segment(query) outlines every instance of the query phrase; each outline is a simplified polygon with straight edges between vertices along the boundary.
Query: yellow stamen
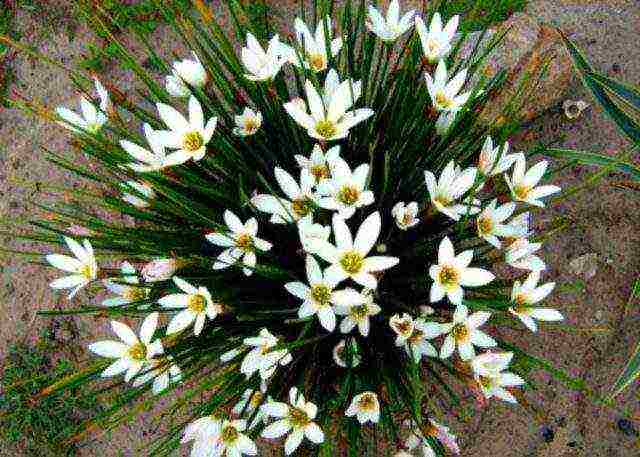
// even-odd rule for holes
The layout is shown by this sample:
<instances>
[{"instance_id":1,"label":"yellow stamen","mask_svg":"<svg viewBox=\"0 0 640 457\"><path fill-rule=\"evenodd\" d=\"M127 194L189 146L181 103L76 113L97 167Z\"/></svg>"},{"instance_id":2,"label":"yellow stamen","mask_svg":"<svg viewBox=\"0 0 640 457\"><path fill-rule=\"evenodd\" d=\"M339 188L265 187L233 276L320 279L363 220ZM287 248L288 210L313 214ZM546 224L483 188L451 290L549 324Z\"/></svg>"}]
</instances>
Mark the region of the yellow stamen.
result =
<instances>
[{"instance_id":1,"label":"yellow stamen","mask_svg":"<svg viewBox=\"0 0 640 457\"><path fill-rule=\"evenodd\" d=\"M187 307L192 311L198 314L204 312L206 305L206 298L199 294L189 295L188 303Z\"/></svg>"},{"instance_id":2,"label":"yellow stamen","mask_svg":"<svg viewBox=\"0 0 640 457\"><path fill-rule=\"evenodd\" d=\"M360 196L360 191L356 188L352 186L345 186L340 189L337 195L337 200L346 205L354 205L358 200Z\"/></svg>"},{"instance_id":3,"label":"yellow stamen","mask_svg":"<svg viewBox=\"0 0 640 457\"><path fill-rule=\"evenodd\" d=\"M189 132L184 135L183 140L183 148L187 151L192 153L198 151L204 144L204 140L201 134L196 131L192 131L194 132Z\"/></svg>"},{"instance_id":4,"label":"yellow stamen","mask_svg":"<svg viewBox=\"0 0 640 457\"><path fill-rule=\"evenodd\" d=\"M459 273L457 269L451 266L443 266L439 273L439 281L442 286L447 289L450 289L458 286L460 277L459 278Z\"/></svg>"},{"instance_id":5,"label":"yellow stamen","mask_svg":"<svg viewBox=\"0 0 640 457\"><path fill-rule=\"evenodd\" d=\"M137 361L141 361L146 360L147 350L146 346L142 343L137 343L128 349L128 354L130 358Z\"/></svg>"},{"instance_id":6,"label":"yellow stamen","mask_svg":"<svg viewBox=\"0 0 640 457\"><path fill-rule=\"evenodd\" d=\"M355 274L359 272L362 268L363 264L363 259L361 255L355 251L351 251L343 255L342 259L340 260L340 264L347 273L351 274Z\"/></svg>"},{"instance_id":7,"label":"yellow stamen","mask_svg":"<svg viewBox=\"0 0 640 457\"><path fill-rule=\"evenodd\" d=\"M335 124L330 121L326 120L321 120L316 125L316 130L320 136L326 139L330 139L336 134L337 130Z\"/></svg>"},{"instance_id":8,"label":"yellow stamen","mask_svg":"<svg viewBox=\"0 0 640 457\"><path fill-rule=\"evenodd\" d=\"M248 252L253 250L253 240L250 234L241 234L236 240L236 246L246 252Z\"/></svg>"},{"instance_id":9,"label":"yellow stamen","mask_svg":"<svg viewBox=\"0 0 640 457\"><path fill-rule=\"evenodd\" d=\"M316 285L311 288L311 295L314 300L318 304L322 306L330 304L331 295L331 291L328 286L322 285Z\"/></svg>"}]
</instances>

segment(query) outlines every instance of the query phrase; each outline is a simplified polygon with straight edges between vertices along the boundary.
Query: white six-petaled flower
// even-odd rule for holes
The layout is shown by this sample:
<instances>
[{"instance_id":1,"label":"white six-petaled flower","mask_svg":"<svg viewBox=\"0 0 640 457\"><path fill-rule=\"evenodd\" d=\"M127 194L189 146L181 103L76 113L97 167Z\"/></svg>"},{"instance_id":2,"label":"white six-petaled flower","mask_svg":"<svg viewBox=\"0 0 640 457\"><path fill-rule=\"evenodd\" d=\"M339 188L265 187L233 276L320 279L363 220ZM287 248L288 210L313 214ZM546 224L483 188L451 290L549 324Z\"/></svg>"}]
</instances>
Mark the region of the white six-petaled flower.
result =
<instances>
[{"instance_id":1,"label":"white six-petaled flower","mask_svg":"<svg viewBox=\"0 0 640 457\"><path fill-rule=\"evenodd\" d=\"M483 311L476 312L471 315L468 314L468 308L464 305L458 305L453 315L453 322L446 324L441 324L441 332L447 335L441 348L440 358L444 359L450 357L457 347L462 360L468 361L475 357L475 352L474 345L482 348L495 347L497 344L495 340L485 333L478 329L481 326L491 317L491 313Z\"/></svg>"},{"instance_id":2,"label":"white six-petaled flower","mask_svg":"<svg viewBox=\"0 0 640 457\"><path fill-rule=\"evenodd\" d=\"M402 230L407 230L417 225L421 221L418 217L418 206L417 202L411 202L405 205L405 203L401 201L396 204L392 209L392 214L395 219L397 227Z\"/></svg>"},{"instance_id":3,"label":"white six-petaled flower","mask_svg":"<svg viewBox=\"0 0 640 457\"><path fill-rule=\"evenodd\" d=\"M188 103L188 119L174 108L163 103L157 103L158 112L162 120L169 129L153 132L158 142L168 148L177 150L168 155L166 160L173 164L180 164L191 160L198 161L205 157L206 147L212 137L217 124L217 117L212 117L205 123L204 113L199 101L192 95Z\"/></svg>"},{"instance_id":4,"label":"white six-petaled flower","mask_svg":"<svg viewBox=\"0 0 640 457\"><path fill-rule=\"evenodd\" d=\"M118 306L147 299L149 295L150 289L139 284L139 279L135 269L129 262L126 261L121 264L121 277L117 280L109 279L104 281L105 287L117 296L103 300L102 305L107 307Z\"/></svg>"},{"instance_id":5,"label":"white six-petaled flower","mask_svg":"<svg viewBox=\"0 0 640 457\"><path fill-rule=\"evenodd\" d=\"M340 146L331 147L325 154L319 144L315 144L309 158L299 155L295 155L295 158L299 166L303 169L307 169L314 178L315 180L315 184L318 184L324 180L331 178L331 171L329 165L331 161L339 157L340 153Z\"/></svg>"},{"instance_id":6,"label":"white six-petaled flower","mask_svg":"<svg viewBox=\"0 0 640 457\"><path fill-rule=\"evenodd\" d=\"M362 164L352 171L342 158L338 157L329 162L331 173L331 179L324 179L318 186L318 193L323 196L319 199L319 204L322 208L337 211L340 216L345 219L351 218L357 209L374 203L374 195L372 191L366 190L366 186L369 172L369 164Z\"/></svg>"},{"instance_id":7,"label":"white six-petaled flower","mask_svg":"<svg viewBox=\"0 0 640 457\"><path fill-rule=\"evenodd\" d=\"M290 282L285 284L286 290L290 293L303 301L298 313L299 318L305 318L313 315L317 315L320 322L323 327L331 333L335 328L336 322L335 313L333 305L334 300L333 295L333 290L337 284L324 276L320 266L316 260L311 256L307 256L306 261L306 270L308 285L301 282Z\"/></svg>"},{"instance_id":8,"label":"white six-petaled flower","mask_svg":"<svg viewBox=\"0 0 640 457\"><path fill-rule=\"evenodd\" d=\"M431 64L448 56L452 48L452 42L455 36L459 21L459 16L456 15L451 18L443 28L441 15L436 11L431 21L429 29L427 29L423 19L419 16L415 18L416 29L419 35L424 55Z\"/></svg>"},{"instance_id":9,"label":"white six-petaled flower","mask_svg":"<svg viewBox=\"0 0 640 457\"><path fill-rule=\"evenodd\" d=\"M467 92L459 94L466 81L467 73L466 68L459 71L454 77L449 80L445 61L441 59L437 66L433 77L429 74L425 72L425 77L428 91L433 105L437 111L446 112L457 112L465 105L472 92Z\"/></svg>"},{"instance_id":10,"label":"white six-petaled flower","mask_svg":"<svg viewBox=\"0 0 640 457\"><path fill-rule=\"evenodd\" d=\"M455 435L450 432L449 427L440 424L433 419L429 419L428 424L422 427L416 427L415 422L410 421L406 421L404 425L412 427L410 434L404 444L407 449L411 451L419 450L422 457L436 457L437 455L426 436L437 440L451 453L456 455L460 453L459 447L456 441Z\"/></svg>"},{"instance_id":11,"label":"white six-petaled flower","mask_svg":"<svg viewBox=\"0 0 640 457\"><path fill-rule=\"evenodd\" d=\"M326 241L330 238L331 226L324 226L318 223L313 223L313 215L309 214L298 221L298 231L301 244L304 251L308 253L313 253L313 248L314 240L319 240Z\"/></svg>"},{"instance_id":12,"label":"white six-petaled flower","mask_svg":"<svg viewBox=\"0 0 640 457\"><path fill-rule=\"evenodd\" d=\"M276 166L274 173L277 181L287 199L268 194L259 194L254 196L250 201L258 210L272 215L270 222L279 224L292 222L296 222L305 217L312 214L318 204L318 198L313 190L315 179L306 169L301 169L300 180L300 185L288 172Z\"/></svg>"},{"instance_id":13,"label":"white six-petaled flower","mask_svg":"<svg viewBox=\"0 0 640 457\"><path fill-rule=\"evenodd\" d=\"M438 181L432 172L428 171L424 172L426 186L433 206L440 212L446 215L457 222L460 217L467 214L472 215L480 211L475 200L467 201L459 203L457 200L470 190L474 184L477 172L477 169L473 167L465 169L464 171L459 171L454 162L450 161L443 170Z\"/></svg>"},{"instance_id":14,"label":"white six-petaled flower","mask_svg":"<svg viewBox=\"0 0 640 457\"><path fill-rule=\"evenodd\" d=\"M90 283L97 278L98 272L98 266L96 261L91 243L85 239L82 245L76 241L68 237L64 237L65 242L75 257L58 254L50 254L46 256L47 262L56 268L72 274L56 279L50 283L50 287L54 289L72 289L68 298L73 298L80 289Z\"/></svg>"},{"instance_id":15,"label":"white six-petaled flower","mask_svg":"<svg viewBox=\"0 0 640 457\"><path fill-rule=\"evenodd\" d=\"M194 333L197 337L202 331L207 317L212 320L216 318L223 310L221 305L214 302L208 289L202 286L197 287L174 275L173 280L174 283L183 293L168 294L157 301L162 307L169 308L183 308L173 318L170 322L167 328L167 334L172 334L180 332L194 323Z\"/></svg>"},{"instance_id":16,"label":"white six-petaled flower","mask_svg":"<svg viewBox=\"0 0 640 457\"><path fill-rule=\"evenodd\" d=\"M119 145L136 161L126 165L134 171L143 173L162 170L164 168L181 163L180 157L173 154L167 155L164 145L149 124L144 123L143 127L146 139L151 149L150 151L134 143L127 140L121 140Z\"/></svg>"},{"instance_id":17,"label":"white six-petaled flower","mask_svg":"<svg viewBox=\"0 0 640 457\"><path fill-rule=\"evenodd\" d=\"M414 319L409 315L405 313L401 316L396 314L390 318L389 324L396 334L395 346L403 347L409 356L413 357L416 362L419 362L423 356L437 357L438 354L435 348L428 340L438 337L442 332L441 327L438 323L425 321L423 318Z\"/></svg>"},{"instance_id":18,"label":"white six-petaled flower","mask_svg":"<svg viewBox=\"0 0 640 457\"><path fill-rule=\"evenodd\" d=\"M381 226L380 214L376 212L368 216L359 228L354 241L348 227L343 219L337 215L333 215L333 229L336 246L324 240L316 240L312 242L313 252L331 264L325 272L325 278L333 283L338 283L349 278L363 286L373 290L377 289L377 279L372 273L386 270L396 265L399 261L397 257L383 256L375 256L367 257L379 237Z\"/></svg>"},{"instance_id":19,"label":"white six-petaled flower","mask_svg":"<svg viewBox=\"0 0 640 457\"><path fill-rule=\"evenodd\" d=\"M256 264L256 250L263 251L268 251L273 247L271 243L262 239L257 237L258 228L258 224L255 218L250 218L244 225L235 214L227 209L224 214L224 220L230 232L226 234L216 232L206 235L207 240L216 245L226 248L218 257L213 266L214 270L224 269L232 266L240 260L245 275L249 276L252 274Z\"/></svg>"},{"instance_id":20,"label":"white six-petaled flower","mask_svg":"<svg viewBox=\"0 0 640 457\"><path fill-rule=\"evenodd\" d=\"M233 130L233 134L244 137L254 135L259 130L262 125L263 119L262 115L260 111L254 111L248 107L245 108L241 115L235 115L235 120L236 126Z\"/></svg>"},{"instance_id":21,"label":"white six-petaled flower","mask_svg":"<svg viewBox=\"0 0 640 457\"><path fill-rule=\"evenodd\" d=\"M163 354L163 347L160 339L152 340L157 327L158 313L152 313L145 318L140 329L140 338L125 324L115 321L111 321L111 328L121 341L106 340L90 344L88 350L100 356L116 360L101 373L101 377L111 377L126 372L124 378L127 383L145 368L150 360L159 355Z\"/></svg>"},{"instance_id":22,"label":"white six-petaled flower","mask_svg":"<svg viewBox=\"0 0 640 457\"><path fill-rule=\"evenodd\" d=\"M409 30L414 24L415 10L410 10L401 17L400 14L400 5L398 0L393 0L389 3L386 18L374 6L369 5L366 25L369 30L376 35L383 41L392 42Z\"/></svg>"},{"instance_id":23,"label":"white six-petaled flower","mask_svg":"<svg viewBox=\"0 0 640 457\"><path fill-rule=\"evenodd\" d=\"M264 403L265 397L264 393L260 390L252 389L246 389L239 400L231 411L237 416L244 416L249 417L254 416L248 427L251 430L261 423L266 422L268 416L261 407ZM271 401L270 396L268 401Z\"/></svg>"},{"instance_id":24,"label":"white six-petaled flower","mask_svg":"<svg viewBox=\"0 0 640 457\"><path fill-rule=\"evenodd\" d=\"M247 455L252 456L257 455L257 448L255 444L247 435L243 433L246 429L246 421L242 419L233 420L214 418L209 416L198 419L192 423L186 428L181 442L184 443L191 441L195 441L191 452L191 457L208 457L212 456L227 457L242 457L242 455Z\"/></svg>"},{"instance_id":25,"label":"white six-petaled flower","mask_svg":"<svg viewBox=\"0 0 640 457\"><path fill-rule=\"evenodd\" d=\"M284 366L291 362L292 358L291 354L285 349L274 349L279 343L279 339L275 336L267 329L263 328L256 337L250 337L243 340L244 345L252 348L245 356L241 364L240 371L249 378L255 373L259 371L261 379L265 381L273 375L278 365Z\"/></svg>"},{"instance_id":26,"label":"white six-petaled flower","mask_svg":"<svg viewBox=\"0 0 640 457\"><path fill-rule=\"evenodd\" d=\"M440 242L438 253L438 263L430 267L429 273L434 282L431 287L430 296L431 302L436 302L447 296L450 302L456 305L461 305L464 294L463 287L479 287L487 284L494 279L494 275L489 271L479 268L470 268L469 265L473 257L473 250L468 250L464 251L456 256L453 245L447 236Z\"/></svg>"},{"instance_id":27,"label":"white six-petaled flower","mask_svg":"<svg viewBox=\"0 0 640 457\"><path fill-rule=\"evenodd\" d=\"M515 210L516 206L513 202L506 203L498 207L496 199L493 199L481 212L477 217L476 222L476 226L478 235L496 248L501 249L501 243L499 238L514 238L526 235L526 233L520 225L504 224L505 220L511 216Z\"/></svg>"},{"instance_id":28,"label":"white six-petaled flower","mask_svg":"<svg viewBox=\"0 0 640 457\"><path fill-rule=\"evenodd\" d=\"M521 237L514 239L509 239L505 249L505 262L512 267L532 271L542 271L546 269L546 265L542 259L534 253L541 249L543 243L537 242L532 243L525 237Z\"/></svg>"},{"instance_id":29,"label":"white six-petaled flower","mask_svg":"<svg viewBox=\"0 0 640 457\"><path fill-rule=\"evenodd\" d=\"M208 78L206 70L195 53L192 52L193 60L189 58L174 62L171 75L166 76L165 83L165 87L170 96L187 98L192 94L189 86L193 87L202 88L206 85Z\"/></svg>"},{"instance_id":30,"label":"white six-petaled flower","mask_svg":"<svg viewBox=\"0 0 640 457\"><path fill-rule=\"evenodd\" d=\"M285 454L290 455L297 449L305 437L312 442L316 444L321 444L324 440L324 434L318 425L313 421L317 414L317 408L315 404L306 401L302 393L299 393L296 387L291 387L289 394L289 405L279 402L270 402L264 405L264 410L269 416L279 419L264 429L261 436L265 438L277 438L288 434L288 436L285 442Z\"/></svg>"},{"instance_id":31,"label":"white six-petaled flower","mask_svg":"<svg viewBox=\"0 0 640 457\"><path fill-rule=\"evenodd\" d=\"M56 108L56 113L64 122L59 123L64 127L74 132L79 133L83 131L92 134L97 133L107 121L107 116L106 112L109 105L109 97L108 93L102 84L98 79L94 78L94 83L99 99L99 108L96 108L93 102L89 100L84 96L80 96L80 106L82 115L77 114L76 112L72 111L65 107L60 107Z\"/></svg>"},{"instance_id":32,"label":"white six-petaled flower","mask_svg":"<svg viewBox=\"0 0 640 457\"><path fill-rule=\"evenodd\" d=\"M505 179L513 197L516 200L540 207L544 207L544 203L540 199L550 195L561 191L560 187L553 185L547 185L537 186L544 175L548 166L548 162L543 160L526 171L526 163L524 155L519 155L515 161L512 177L505 175Z\"/></svg>"},{"instance_id":33,"label":"white six-petaled flower","mask_svg":"<svg viewBox=\"0 0 640 457\"><path fill-rule=\"evenodd\" d=\"M380 418L380 404L377 396L374 392L366 391L354 396L350 405L345 412L345 415L349 417L355 416L360 424L364 424L368 422L374 423L378 423Z\"/></svg>"},{"instance_id":34,"label":"white six-petaled flower","mask_svg":"<svg viewBox=\"0 0 640 457\"><path fill-rule=\"evenodd\" d=\"M537 332L537 325L535 320L548 321L559 321L564 319L563 315L557 310L550 308L541 308L533 306L546 298L551 293L556 284L552 282L537 286L540 279L540 271L532 271L521 285L520 281L514 281L511 298L514 305L509 308L509 312L520 319L525 326L533 332Z\"/></svg>"},{"instance_id":35,"label":"white six-petaled flower","mask_svg":"<svg viewBox=\"0 0 640 457\"><path fill-rule=\"evenodd\" d=\"M493 140L490 135L486 139L478 159L478 170L486 177L488 177L504 173L510 168L517 159L519 157L523 155L522 153L516 154L509 154L509 141L505 142L502 146L498 145L494 146Z\"/></svg>"},{"instance_id":36,"label":"white six-petaled flower","mask_svg":"<svg viewBox=\"0 0 640 457\"><path fill-rule=\"evenodd\" d=\"M144 266L141 271L143 277L146 282L156 282L168 280L175 274L179 266L179 262L173 258L159 258L151 261Z\"/></svg>"},{"instance_id":37,"label":"white six-petaled flower","mask_svg":"<svg viewBox=\"0 0 640 457\"><path fill-rule=\"evenodd\" d=\"M253 34L247 32L247 46L242 48L241 53L241 59L244 66L248 73L244 73L246 78L253 81L263 81L272 80L280 71L282 67L286 62L286 58L288 54L285 50L284 45L280 41L277 34L270 40L266 52L262 47Z\"/></svg>"},{"instance_id":38,"label":"white six-petaled flower","mask_svg":"<svg viewBox=\"0 0 640 457\"><path fill-rule=\"evenodd\" d=\"M336 314L345 316L340 325L340 329L342 333L350 333L356 326L361 336L368 336L370 329L370 317L379 313L381 309L373 300L373 292L366 289L360 292L350 288L334 292L334 297L336 304L335 312Z\"/></svg>"},{"instance_id":39,"label":"white six-petaled flower","mask_svg":"<svg viewBox=\"0 0 640 457\"><path fill-rule=\"evenodd\" d=\"M211 415L202 417L188 424L184 431L180 442L183 444L193 441L190 457L207 457L211 456L211 452L215 449L218 441L223 421L221 417Z\"/></svg>"},{"instance_id":40,"label":"white six-petaled flower","mask_svg":"<svg viewBox=\"0 0 640 457\"><path fill-rule=\"evenodd\" d=\"M297 66L301 65L316 72L327 70L329 60L327 53L327 49L331 51L331 56L336 56L342 47L342 37L333 38L332 21L328 15L324 21L319 21L314 35L307 26L300 18L296 18L294 22L294 27L299 48L295 49L284 45L289 62ZM325 34L325 26L328 33L328 35Z\"/></svg>"},{"instance_id":41,"label":"white six-petaled flower","mask_svg":"<svg viewBox=\"0 0 640 457\"><path fill-rule=\"evenodd\" d=\"M305 81L305 90L308 106L304 102L297 99L284 104L285 110L298 124L307 130L308 135L321 141L333 141L345 138L353 127L372 116L374 112L368 108L351 109L357 100L359 93L354 89L358 83L348 79L343 81L330 97L330 101L326 106L320 94L310 80Z\"/></svg>"},{"instance_id":42,"label":"white six-petaled flower","mask_svg":"<svg viewBox=\"0 0 640 457\"><path fill-rule=\"evenodd\" d=\"M524 379L513 373L506 371L513 357L513 353L509 352L501 353L487 352L476 357L470 362L474 373L474 377L481 389L486 399L495 397L510 403L517 403L516 398L505 388L512 387L517 387L525 384Z\"/></svg>"},{"instance_id":43,"label":"white six-petaled flower","mask_svg":"<svg viewBox=\"0 0 640 457\"><path fill-rule=\"evenodd\" d=\"M138 387L152 380L152 392L157 395L167 389L170 384L177 383L182 380L182 371L173 361L172 356L167 356L155 355L152 359L148 360L141 373L133 380L133 386Z\"/></svg>"}]
</instances>

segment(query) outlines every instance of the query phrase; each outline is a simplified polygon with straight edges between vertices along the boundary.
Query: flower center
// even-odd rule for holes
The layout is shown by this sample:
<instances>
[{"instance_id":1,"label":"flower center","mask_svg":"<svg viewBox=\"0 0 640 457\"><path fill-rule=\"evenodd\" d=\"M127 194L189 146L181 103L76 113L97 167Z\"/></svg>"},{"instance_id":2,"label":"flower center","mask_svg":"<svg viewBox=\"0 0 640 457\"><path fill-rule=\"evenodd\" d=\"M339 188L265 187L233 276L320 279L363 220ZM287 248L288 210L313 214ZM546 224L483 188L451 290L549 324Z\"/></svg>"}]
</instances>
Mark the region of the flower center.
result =
<instances>
[{"instance_id":1,"label":"flower center","mask_svg":"<svg viewBox=\"0 0 640 457\"><path fill-rule=\"evenodd\" d=\"M456 268L449 266L443 266L439 273L439 280L442 286L446 288L452 288L458 285L459 281L459 274Z\"/></svg>"},{"instance_id":2,"label":"flower center","mask_svg":"<svg viewBox=\"0 0 640 457\"><path fill-rule=\"evenodd\" d=\"M330 173L329 168L325 165L313 165L310 169L310 173L314 176L317 182L318 182L323 179L328 178L330 177Z\"/></svg>"},{"instance_id":3,"label":"flower center","mask_svg":"<svg viewBox=\"0 0 640 457\"><path fill-rule=\"evenodd\" d=\"M321 71L325 69L326 67L326 62L324 56L321 54L317 53L315 54L311 54L309 57L309 62L312 69L316 71Z\"/></svg>"},{"instance_id":4,"label":"flower center","mask_svg":"<svg viewBox=\"0 0 640 457\"><path fill-rule=\"evenodd\" d=\"M305 198L299 199L293 200L292 205L293 210L296 215L300 217L304 217L313 211L313 205L310 199Z\"/></svg>"},{"instance_id":5,"label":"flower center","mask_svg":"<svg viewBox=\"0 0 640 457\"><path fill-rule=\"evenodd\" d=\"M442 207L446 207L450 205L452 201L452 199L445 195L437 195L434 199L434 203L441 206Z\"/></svg>"},{"instance_id":6,"label":"flower center","mask_svg":"<svg viewBox=\"0 0 640 457\"><path fill-rule=\"evenodd\" d=\"M321 306L329 305L331 296L331 291L328 286L322 285L317 285L312 287L311 291L311 295L315 302Z\"/></svg>"},{"instance_id":7,"label":"flower center","mask_svg":"<svg viewBox=\"0 0 640 457\"><path fill-rule=\"evenodd\" d=\"M359 253L352 251L352 252L345 253L340 261L341 265L346 272L350 274L355 274L359 272L362 268L363 264L363 258Z\"/></svg>"},{"instance_id":8,"label":"flower center","mask_svg":"<svg viewBox=\"0 0 640 457\"><path fill-rule=\"evenodd\" d=\"M204 144L204 140L201 134L198 131L189 132L184 134L183 141L183 147L186 151L191 152L195 152L199 150Z\"/></svg>"},{"instance_id":9,"label":"flower center","mask_svg":"<svg viewBox=\"0 0 640 457\"><path fill-rule=\"evenodd\" d=\"M517 198L522 200L526 199L529 194L530 190L531 192L531 187L527 186L521 184L514 187L514 193Z\"/></svg>"},{"instance_id":10,"label":"flower center","mask_svg":"<svg viewBox=\"0 0 640 457\"><path fill-rule=\"evenodd\" d=\"M250 403L251 407L255 409L261 405L264 395L259 391L255 391L257 392L254 392L250 399Z\"/></svg>"},{"instance_id":11,"label":"flower center","mask_svg":"<svg viewBox=\"0 0 640 457\"><path fill-rule=\"evenodd\" d=\"M340 190L337 195L337 199L342 203L346 205L354 205L358 200L360 196L359 190L352 186L343 186Z\"/></svg>"},{"instance_id":12,"label":"flower center","mask_svg":"<svg viewBox=\"0 0 640 457\"><path fill-rule=\"evenodd\" d=\"M424 338L424 334L421 330L415 329L414 330L413 334L409 337L408 342L413 345L419 344L423 339Z\"/></svg>"},{"instance_id":13,"label":"flower center","mask_svg":"<svg viewBox=\"0 0 640 457\"><path fill-rule=\"evenodd\" d=\"M430 55L434 55L437 54L440 48L440 43L436 40L430 37L427 41L427 49Z\"/></svg>"},{"instance_id":14,"label":"flower center","mask_svg":"<svg viewBox=\"0 0 640 457\"><path fill-rule=\"evenodd\" d=\"M401 335L405 335L409 334L412 330L412 327L410 322L406 320L394 323L394 329Z\"/></svg>"},{"instance_id":15,"label":"flower center","mask_svg":"<svg viewBox=\"0 0 640 457\"><path fill-rule=\"evenodd\" d=\"M316 130L319 135L326 139L330 139L336 134L337 130L335 124L327 120L323 120L316 123Z\"/></svg>"},{"instance_id":16,"label":"flower center","mask_svg":"<svg viewBox=\"0 0 640 457\"><path fill-rule=\"evenodd\" d=\"M88 280L89 280L93 279L94 275L93 269L91 265L85 264L78 268L78 274L82 275L84 277Z\"/></svg>"},{"instance_id":17,"label":"flower center","mask_svg":"<svg viewBox=\"0 0 640 457\"><path fill-rule=\"evenodd\" d=\"M444 109L450 109L453 105L454 104L452 99L447 96L443 91L439 91L436 95L435 98L436 104L440 107Z\"/></svg>"},{"instance_id":18,"label":"flower center","mask_svg":"<svg viewBox=\"0 0 640 457\"><path fill-rule=\"evenodd\" d=\"M407 226L411 224L413 221L414 220L413 215L408 212L405 212L401 220L401 222L403 226Z\"/></svg>"},{"instance_id":19,"label":"flower center","mask_svg":"<svg viewBox=\"0 0 640 457\"><path fill-rule=\"evenodd\" d=\"M144 344L140 342L130 347L128 354L130 358L136 361L142 361L146 359L147 354L147 350Z\"/></svg>"},{"instance_id":20,"label":"flower center","mask_svg":"<svg viewBox=\"0 0 640 457\"><path fill-rule=\"evenodd\" d=\"M252 251L253 249L253 241L251 236L247 234L241 234L236 240L236 246L246 252Z\"/></svg>"},{"instance_id":21,"label":"flower center","mask_svg":"<svg viewBox=\"0 0 640 457\"><path fill-rule=\"evenodd\" d=\"M291 407L289 413L289 418L293 429L304 428L310 421L310 420L306 412L302 410L297 408Z\"/></svg>"},{"instance_id":22,"label":"flower center","mask_svg":"<svg viewBox=\"0 0 640 457\"><path fill-rule=\"evenodd\" d=\"M482 216L484 217L479 217L477 221L477 228L480 235L488 235L492 233L493 231L493 222L491 218L487 216Z\"/></svg>"},{"instance_id":23,"label":"flower center","mask_svg":"<svg viewBox=\"0 0 640 457\"><path fill-rule=\"evenodd\" d=\"M228 443L233 443L238 439L239 435L239 433L235 427L231 426L227 426L222 430L221 437L223 442Z\"/></svg>"},{"instance_id":24,"label":"flower center","mask_svg":"<svg viewBox=\"0 0 640 457\"><path fill-rule=\"evenodd\" d=\"M466 325L464 324L458 324L453 328L452 332L454 337L457 342L466 342L469 337L469 331Z\"/></svg>"},{"instance_id":25,"label":"flower center","mask_svg":"<svg viewBox=\"0 0 640 457\"><path fill-rule=\"evenodd\" d=\"M361 305L353 306L350 313L352 317L359 321L364 319L367 317L368 313L368 307L365 303Z\"/></svg>"},{"instance_id":26,"label":"flower center","mask_svg":"<svg viewBox=\"0 0 640 457\"><path fill-rule=\"evenodd\" d=\"M376 408L376 400L373 394L365 394L363 395L362 395L358 402L358 405L362 411L374 411Z\"/></svg>"},{"instance_id":27,"label":"flower center","mask_svg":"<svg viewBox=\"0 0 640 457\"><path fill-rule=\"evenodd\" d=\"M204 311L206 305L206 301L205 297L199 294L189 295L188 304L188 309L198 314Z\"/></svg>"},{"instance_id":28,"label":"flower center","mask_svg":"<svg viewBox=\"0 0 640 457\"><path fill-rule=\"evenodd\" d=\"M245 132L248 134L252 134L256 132L259 128L260 127L258 123L255 119L251 118L246 120L245 119L244 128Z\"/></svg>"}]
</instances>

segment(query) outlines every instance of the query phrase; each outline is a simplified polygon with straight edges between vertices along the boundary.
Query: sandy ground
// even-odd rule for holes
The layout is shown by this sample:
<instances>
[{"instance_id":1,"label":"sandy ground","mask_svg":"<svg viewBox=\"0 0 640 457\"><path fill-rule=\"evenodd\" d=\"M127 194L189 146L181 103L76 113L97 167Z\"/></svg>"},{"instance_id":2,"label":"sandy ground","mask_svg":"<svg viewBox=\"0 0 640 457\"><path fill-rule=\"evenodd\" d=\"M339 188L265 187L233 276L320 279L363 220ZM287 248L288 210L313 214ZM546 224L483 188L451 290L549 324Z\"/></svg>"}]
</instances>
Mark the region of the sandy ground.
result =
<instances>
[{"instance_id":1,"label":"sandy ground","mask_svg":"<svg viewBox=\"0 0 640 457\"><path fill-rule=\"evenodd\" d=\"M520 331L502 332L509 338L548 358L573 375L584 377L597 393L605 392L640 338L637 309L632 307L628 320L620 322L634 280L639 277L640 201L634 194L603 183L565 204L557 205L536 222L542 226L558 217L566 217L571 227L545 244L545 256L551 266L547 278L566 284L553 299L554 305L563 310L574 330L568 332L544 331L533 336ZM615 411L597 408L589 399L572 394L547 377L537 376L539 390L527 396L535 412L494 403L469 424L461 443L464 456L546 457L581 456L611 457L640 455L637 431L618 427L619 416ZM637 1L533 0L527 11L541 20L562 26L603 72L636 84L640 83L640 48L637 42L640 25L640 5ZM74 183L68 175L52 168L43 159L38 143L54 150L66 148L66 137L56 128L12 110L1 110L0 115L0 217L28 217L28 200L36 196L33 191L21 189L20 180ZM0 312L0 355L11 341L31 339L43 328L49 328L52 322L35 316L37 309L66 306L65 300L47 288L52 272L7 257L0 259ZM558 106L530 126L526 141L561 138L559 143L569 147L614 154L626 146L614 127L596 107L592 107L576 122L567 122ZM71 64L79 58L88 32L60 16L36 17L21 12L17 22L24 39L65 64ZM76 104L76 95L65 75L27 58L17 57L12 64L19 80L19 89L51 106ZM144 420L85 445L80 453L87 456L144 455L134 450L141 441L148 440L153 430ZM588 279L573 272L569 262L584 254L595 254L595 275ZM82 342L107 332L106 322L74 320ZM634 414L640 414L636 389L632 388L618 401ZM115 68L108 68L104 76L122 81L122 89L132 88L132 76ZM560 184L569 187L584 177L590 170L578 169L569 173ZM589 99L584 90L576 82L567 95L567 99ZM19 451L0 446L0 456L21 455ZM55 336L62 341L78 342L71 334L63 332ZM154 37L166 49L162 29ZM553 430L553 437L543 434L543 425ZM581 279L585 288L569 287ZM75 29L75 37L70 39L68 29ZM612 173L612 180L625 178ZM181 53L180 48L166 50Z\"/></svg>"}]
</instances>

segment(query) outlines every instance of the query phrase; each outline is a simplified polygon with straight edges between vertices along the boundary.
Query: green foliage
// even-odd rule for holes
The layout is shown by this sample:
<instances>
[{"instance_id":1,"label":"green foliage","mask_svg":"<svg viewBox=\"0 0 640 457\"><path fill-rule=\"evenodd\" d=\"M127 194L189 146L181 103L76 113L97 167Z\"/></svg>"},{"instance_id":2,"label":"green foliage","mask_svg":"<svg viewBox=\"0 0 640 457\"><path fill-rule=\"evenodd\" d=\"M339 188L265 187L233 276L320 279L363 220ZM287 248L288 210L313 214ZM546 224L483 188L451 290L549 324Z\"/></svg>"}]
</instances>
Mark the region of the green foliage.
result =
<instances>
[{"instance_id":1,"label":"green foliage","mask_svg":"<svg viewBox=\"0 0 640 457\"><path fill-rule=\"evenodd\" d=\"M65 358L54 359L53 353L60 351L47 337L41 337L35 345L20 343L13 343L3 357L2 375L0 383L3 394L0 398L0 438L25 449L26 455L36 457L76 456L76 446L63 444L63 440L70 437L70 430L96 411L96 403L92 398L83 396L79 390L73 389L36 400L39 393L55 381L74 372L77 368L71 361Z\"/></svg>"},{"instance_id":2,"label":"green foliage","mask_svg":"<svg viewBox=\"0 0 640 457\"><path fill-rule=\"evenodd\" d=\"M464 15L464 19L462 27L467 30L481 30L489 26L505 20L514 13L524 10L528 0L453 0L441 2L442 6L441 9L448 15L459 14Z\"/></svg>"}]
</instances>

